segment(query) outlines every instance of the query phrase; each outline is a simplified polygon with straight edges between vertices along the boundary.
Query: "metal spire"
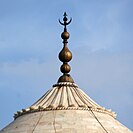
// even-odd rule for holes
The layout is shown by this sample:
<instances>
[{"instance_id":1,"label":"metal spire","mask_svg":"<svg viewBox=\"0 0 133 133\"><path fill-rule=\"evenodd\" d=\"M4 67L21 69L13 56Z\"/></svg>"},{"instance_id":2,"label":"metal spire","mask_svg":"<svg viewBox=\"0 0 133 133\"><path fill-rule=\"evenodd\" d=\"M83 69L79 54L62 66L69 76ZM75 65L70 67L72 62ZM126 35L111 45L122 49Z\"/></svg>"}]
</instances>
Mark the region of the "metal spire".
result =
<instances>
[{"instance_id":1,"label":"metal spire","mask_svg":"<svg viewBox=\"0 0 133 133\"><path fill-rule=\"evenodd\" d=\"M72 54L68 48L67 45L68 41L66 40L68 40L70 35L69 34L67 31L67 30L66 26L70 24L72 20L72 17L68 23L67 20L68 22L66 11L64 14L63 22L64 20L63 24L60 20L59 18L59 23L64 26L64 30L61 35L62 40L63 38L63 43L64 45L62 49L59 54L59 59L62 63L63 61L63 63L60 68L60 69L63 74L58 80L58 84L60 82L72 82L72 83L74 82L70 75L71 74L67 74L70 72L71 68L68 64L68 63L72 58Z\"/></svg>"}]
</instances>

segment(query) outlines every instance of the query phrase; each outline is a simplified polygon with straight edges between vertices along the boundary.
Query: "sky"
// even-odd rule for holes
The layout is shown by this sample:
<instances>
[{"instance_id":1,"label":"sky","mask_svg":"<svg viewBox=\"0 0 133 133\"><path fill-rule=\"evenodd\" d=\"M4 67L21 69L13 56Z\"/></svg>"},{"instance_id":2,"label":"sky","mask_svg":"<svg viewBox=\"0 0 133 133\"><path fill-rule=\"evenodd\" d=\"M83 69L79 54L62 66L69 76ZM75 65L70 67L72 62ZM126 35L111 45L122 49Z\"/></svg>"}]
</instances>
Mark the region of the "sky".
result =
<instances>
[{"instance_id":1,"label":"sky","mask_svg":"<svg viewBox=\"0 0 133 133\"><path fill-rule=\"evenodd\" d=\"M60 69L61 63L58 58L58 54L62 48L62 40L60 36L63 30L63 28L58 22L59 17L62 21L63 14L66 10L68 18L72 17L72 22L68 27L68 29L70 36L68 47L73 54L73 58L70 64L72 69L71 74L76 84L95 101L100 105L117 113L117 120L119 121L133 131L133 54L133 0L72 0L58 0L54 1L48 0L0 0L0 129L4 127L12 121L14 113L17 111L30 106L38 99L49 89L51 89L52 85L57 83L57 81L61 74Z\"/></svg>"}]
</instances>

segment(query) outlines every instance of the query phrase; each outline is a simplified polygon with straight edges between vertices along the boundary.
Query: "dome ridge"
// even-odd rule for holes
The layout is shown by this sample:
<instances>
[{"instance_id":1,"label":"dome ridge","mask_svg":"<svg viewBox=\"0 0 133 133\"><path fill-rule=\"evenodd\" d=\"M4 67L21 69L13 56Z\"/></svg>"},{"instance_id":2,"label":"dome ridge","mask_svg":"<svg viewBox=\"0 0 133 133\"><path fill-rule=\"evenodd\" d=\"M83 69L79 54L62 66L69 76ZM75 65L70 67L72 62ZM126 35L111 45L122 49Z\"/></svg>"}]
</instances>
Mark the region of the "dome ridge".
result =
<instances>
[{"instance_id":1,"label":"dome ridge","mask_svg":"<svg viewBox=\"0 0 133 133\"><path fill-rule=\"evenodd\" d=\"M68 82L61 82L56 84L54 84L52 89L50 89L37 101L34 104L27 108L17 112L14 116L15 119L20 116L25 114L34 112L50 110L92 110L94 111L108 114L114 117L115 119L116 115L114 112L112 112L102 107L95 102L86 94L74 83Z\"/></svg>"}]
</instances>

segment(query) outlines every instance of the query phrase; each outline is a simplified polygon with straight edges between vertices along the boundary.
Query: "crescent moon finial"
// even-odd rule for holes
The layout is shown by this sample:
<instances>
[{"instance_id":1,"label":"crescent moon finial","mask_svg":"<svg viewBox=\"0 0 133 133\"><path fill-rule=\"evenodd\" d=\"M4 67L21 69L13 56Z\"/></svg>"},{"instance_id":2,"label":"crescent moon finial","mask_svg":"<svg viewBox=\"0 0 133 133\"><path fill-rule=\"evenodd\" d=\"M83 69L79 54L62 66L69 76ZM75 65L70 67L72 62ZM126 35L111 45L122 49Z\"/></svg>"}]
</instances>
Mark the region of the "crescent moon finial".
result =
<instances>
[{"instance_id":1,"label":"crescent moon finial","mask_svg":"<svg viewBox=\"0 0 133 133\"><path fill-rule=\"evenodd\" d=\"M69 73L71 69L71 68L68 63L72 58L72 54L70 50L69 50L67 46L68 40L70 36L69 32L67 30L66 26L70 24L72 20L72 18L69 19L71 20L68 20L67 15L66 11L65 13L64 11L63 23L59 18L59 23L64 26L64 30L61 34L61 38L63 39L63 43L64 45L62 49L59 54L59 56L58 56L60 61L63 63L60 68L60 69L63 74L58 80L58 83L63 82L69 82L74 83L74 82Z\"/></svg>"},{"instance_id":2,"label":"crescent moon finial","mask_svg":"<svg viewBox=\"0 0 133 133\"><path fill-rule=\"evenodd\" d=\"M64 15L63 21L65 22L61 22L59 18L59 23L64 26L65 26L65 27L71 23L72 19L71 17L68 23L67 20L68 20L67 16L67 13L65 11L64 13L63 17Z\"/></svg>"}]
</instances>

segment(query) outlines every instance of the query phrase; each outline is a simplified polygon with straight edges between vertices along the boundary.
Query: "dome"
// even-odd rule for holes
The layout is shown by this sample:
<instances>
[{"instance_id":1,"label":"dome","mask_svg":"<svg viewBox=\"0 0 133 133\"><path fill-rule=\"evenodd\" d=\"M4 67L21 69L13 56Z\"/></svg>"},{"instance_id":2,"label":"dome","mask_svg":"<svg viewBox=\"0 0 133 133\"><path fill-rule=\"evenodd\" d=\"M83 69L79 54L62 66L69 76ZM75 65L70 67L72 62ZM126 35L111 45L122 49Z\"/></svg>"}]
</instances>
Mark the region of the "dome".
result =
<instances>
[{"instance_id":1,"label":"dome","mask_svg":"<svg viewBox=\"0 0 133 133\"><path fill-rule=\"evenodd\" d=\"M69 73L70 71L70 67L68 64L72 57L72 55L70 51L67 47L67 43L68 35L63 35L64 32L66 33L67 31L66 26L70 23L72 19L68 22L67 21L66 13L64 13L64 23L62 23L59 19L59 21L64 27L64 31L62 35L64 46L59 55L60 62L61 60L63 64L61 67L61 71L63 74L58 80L57 84L53 85L53 87L46 92L41 98L32 105L25 109L18 111L14 114L14 121L12 122L0 131L0 133L133 133L133 132L116 120L116 114L110 110L108 110L102 107L95 102L84 92L75 84L73 79L72 78Z\"/></svg>"},{"instance_id":2,"label":"dome","mask_svg":"<svg viewBox=\"0 0 133 133\"><path fill-rule=\"evenodd\" d=\"M6 127L0 131L0 133L45 133L79 133L102 133L106 132L111 133L133 133L129 129L124 126L119 122L115 119L116 114L112 112L110 111L112 110L107 110L96 103L80 89L79 88L75 83L66 82L62 82L54 85L52 89L50 89L36 102L31 106L27 108L17 112L14 116L15 120Z\"/></svg>"}]
</instances>

